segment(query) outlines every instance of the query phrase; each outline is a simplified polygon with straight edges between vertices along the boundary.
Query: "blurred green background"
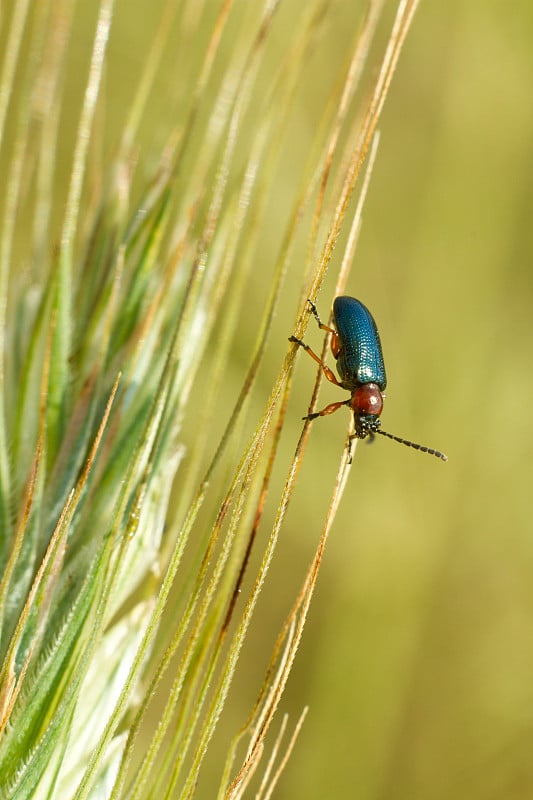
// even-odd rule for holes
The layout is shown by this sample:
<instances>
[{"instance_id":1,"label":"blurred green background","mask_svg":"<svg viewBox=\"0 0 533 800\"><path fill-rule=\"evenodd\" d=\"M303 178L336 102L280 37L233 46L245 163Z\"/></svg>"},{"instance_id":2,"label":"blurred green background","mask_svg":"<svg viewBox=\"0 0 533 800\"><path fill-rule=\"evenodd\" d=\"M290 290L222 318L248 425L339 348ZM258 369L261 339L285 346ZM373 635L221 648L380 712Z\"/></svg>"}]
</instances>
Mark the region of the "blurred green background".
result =
<instances>
[{"instance_id":1,"label":"blurred green background","mask_svg":"<svg viewBox=\"0 0 533 800\"><path fill-rule=\"evenodd\" d=\"M488 0L427 2L417 12L382 118L380 150L367 201L362 232L347 291L369 305L380 327L389 382L382 426L388 431L443 450L450 457L447 465L383 439L359 447L327 551L302 646L281 708L295 720L305 704L311 708L276 796L286 798L357 798L361 800L437 800L445 798L520 800L533 796L533 533L528 500L532 480L533 424L530 414L533 292L531 211L533 196L533 4L524 0L509 5ZM223 751L252 704L273 641L300 584L319 537L344 442L347 413L316 422L269 580L214 747ZM340 70L360 12L351 0L332 2L325 33L314 50L306 85L297 96L275 190L262 222L256 269L220 408L222 426L240 389L271 271L302 167L333 79ZM95 148L105 160L113 150L163 3L121 1L117 7L106 74L106 112L99 119ZM139 182L155 168L178 107L186 106L204 44L184 38L165 58L141 133ZM71 153L96 10L95 2L79 4L61 126L65 153ZM290 273L251 414L254 421L261 411L287 347L302 290L300 268ZM282 486L285 465L294 450L316 375L311 361L301 354L274 486ZM273 33L273 58L284 51L301 12L299 0L287 0ZM338 246L317 305L326 318L343 248ZM56 210L59 220L70 162L58 162ZM394 4L387 3L377 53L390 25ZM323 339L311 323L305 339L318 349ZM333 386L321 390L320 405L340 398ZM205 15L211 21L219 3L206 0ZM212 798L207 774L199 795ZM241 2L241 18L254 10ZM307 256L304 241L295 257ZM363 93L376 75L367 74Z\"/></svg>"},{"instance_id":2,"label":"blurred green background","mask_svg":"<svg viewBox=\"0 0 533 800\"><path fill-rule=\"evenodd\" d=\"M406 45L381 124L382 142L366 208L362 235L348 291L369 304L380 326L389 380L383 428L445 450L450 462L445 465L381 439L371 447L360 446L320 579L318 593L291 686L291 704L310 702L311 710L286 780L286 797L418 798L523 798L533 796L532 736L533 732L533 527L529 502L532 483L533 443L531 358L533 339L533 159L532 49L533 6L525 1L509 5L492 2L422 2ZM308 484L298 512L293 508L294 541L306 538L322 518L321 487L329 481L343 439L344 421L332 418L315 427L307 456ZM309 364L299 364L298 383L310 388Z\"/></svg>"}]
</instances>

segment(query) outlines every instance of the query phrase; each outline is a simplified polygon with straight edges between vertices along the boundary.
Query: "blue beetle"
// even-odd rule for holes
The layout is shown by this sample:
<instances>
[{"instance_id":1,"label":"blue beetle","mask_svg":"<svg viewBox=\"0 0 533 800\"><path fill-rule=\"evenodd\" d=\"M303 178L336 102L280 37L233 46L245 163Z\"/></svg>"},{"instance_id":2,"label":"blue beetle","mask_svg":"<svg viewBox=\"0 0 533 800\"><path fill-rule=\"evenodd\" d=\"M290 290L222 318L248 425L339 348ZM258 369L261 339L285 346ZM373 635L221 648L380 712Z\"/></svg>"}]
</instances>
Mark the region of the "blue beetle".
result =
<instances>
[{"instance_id":1,"label":"blue beetle","mask_svg":"<svg viewBox=\"0 0 533 800\"><path fill-rule=\"evenodd\" d=\"M337 379L334 373L308 345L292 335L288 340L302 347L317 362L328 380L351 393L349 400L331 403L320 411L308 415L303 418L310 420L333 413L343 406L351 407L354 415L355 438L364 439L379 434L410 447L435 456L446 462L448 457L439 451L396 436L381 429L380 417L383 407L384 392L387 382L381 344L378 329L370 312L363 303L353 297L339 296L334 300L333 313L335 329L323 324L313 303L308 300L312 312L320 328L331 334L331 349L336 361L341 380Z\"/></svg>"}]
</instances>

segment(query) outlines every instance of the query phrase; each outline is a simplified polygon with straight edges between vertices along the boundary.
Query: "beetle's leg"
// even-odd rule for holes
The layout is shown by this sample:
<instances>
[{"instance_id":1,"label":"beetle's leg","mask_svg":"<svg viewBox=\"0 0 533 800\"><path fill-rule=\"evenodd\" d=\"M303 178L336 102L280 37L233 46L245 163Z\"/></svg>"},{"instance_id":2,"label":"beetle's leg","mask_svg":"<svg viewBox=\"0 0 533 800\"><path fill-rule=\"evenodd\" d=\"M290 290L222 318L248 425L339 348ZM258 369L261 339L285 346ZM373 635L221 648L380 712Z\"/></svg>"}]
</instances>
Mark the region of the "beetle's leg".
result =
<instances>
[{"instance_id":1,"label":"beetle's leg","mask_svg":"<svg viewBox=\"0 0 533 800\"><path fill-rule=\"evenodd\" d=\"M289 341L299 345L319 364L327 380L342 388L342 384L338 380L333 372L321 359L306 343L296 337L293 336L289 337Z\"/></svg>"},{"instance_id":2,"label":"beetle's leg","mask_svg":"<svg viewBox=\"0 0 533 800\"><path fill-rule=\"evenodd\" d=\"M319 316L318 311L315 304L309 299L307 301L310 307L311 312L315 318L320 329L322 329L331 333L337 335L337 333L334 329L329 326L325 325L321 320Z\"/></svg>"},{"instance_id":3,"label":"beetle's leg","mask_svg":"<svg viewBox=\"0 0 533 800\"><path fill-rule=\"evenodd\" d=\"M328 415L333 413L343 406L349 405L351 401L338 401L328 405L320 411L308 415L302 418L305 420L313 420L319 417Z\"/></svg>"},{"instance_id":4,"label":"beetle's leg","mask_svg":"<svg viewBox=\"0 0 533 800\"><path fill-rule=\"evenodd\" d=\"M340 349L339 344L338 334L336 330L331 327L324 324L321 320L318 313L316 306L312 301L308 299L308 304L309 302L311 312L315 318L320 329L324 330L332 334L330 344L331 349L334 356L336 359L338 357L339 349Z\"/></svg>"}]
</instances>

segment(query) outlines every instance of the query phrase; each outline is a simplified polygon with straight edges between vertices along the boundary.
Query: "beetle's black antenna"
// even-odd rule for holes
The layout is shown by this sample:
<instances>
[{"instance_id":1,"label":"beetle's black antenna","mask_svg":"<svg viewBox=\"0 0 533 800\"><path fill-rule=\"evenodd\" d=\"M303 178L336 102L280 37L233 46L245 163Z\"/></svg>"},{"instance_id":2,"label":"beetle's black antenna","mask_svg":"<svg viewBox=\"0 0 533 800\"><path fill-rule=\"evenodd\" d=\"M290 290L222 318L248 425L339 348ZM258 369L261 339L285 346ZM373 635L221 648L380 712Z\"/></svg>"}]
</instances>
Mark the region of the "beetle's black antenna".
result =
<instances>
[{"instance_id":1,"label":"beetle's black antenna","mask_svg":"<svg viewBox=\"0 0 533 800\"><path fill-rule=\"evenodd\" d=\"M447 456L443 453L437 450L409 441L389 433L378 427L374 432L375 433L383 435L395 441L420 451L434 456L444 461L448 460Z\"/></svg>"}]
</instances>

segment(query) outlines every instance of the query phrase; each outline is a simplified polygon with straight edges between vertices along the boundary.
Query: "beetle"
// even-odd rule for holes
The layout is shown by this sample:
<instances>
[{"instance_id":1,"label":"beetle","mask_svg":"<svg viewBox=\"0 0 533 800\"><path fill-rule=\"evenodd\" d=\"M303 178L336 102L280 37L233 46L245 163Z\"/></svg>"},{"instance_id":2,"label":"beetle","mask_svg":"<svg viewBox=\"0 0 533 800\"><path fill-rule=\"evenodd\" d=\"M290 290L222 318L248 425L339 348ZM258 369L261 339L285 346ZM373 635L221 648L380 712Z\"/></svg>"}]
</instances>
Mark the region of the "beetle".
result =
<instances>
[{"instance_id":1,"label":"beetle","mask_svg":"<svg viewBox=\"0 0 533 800\"><path fill-rule=\"evenodd\" d=\"M330 346L337 363L340 381L334 373L306 343L294 336L288 337L290 341L303 348L320 366L326 379L332 383L350 392L350 399L331 403L320 411L310 414L303 418L311 420L334 413L343 406L347 406L353 410L355 433L350 438L373 439L376 433L385 436L395 441L446 461L448 456L437 450L399 437L382 430L380 418L383 407L384 391L387 384L386 374L378 328L371 313L361 301L349 296L339 296L334 300L333 309L334 328L322 323L314 302L307 300L320 329L331 334Z\"/></svg>"}]
</instances>

